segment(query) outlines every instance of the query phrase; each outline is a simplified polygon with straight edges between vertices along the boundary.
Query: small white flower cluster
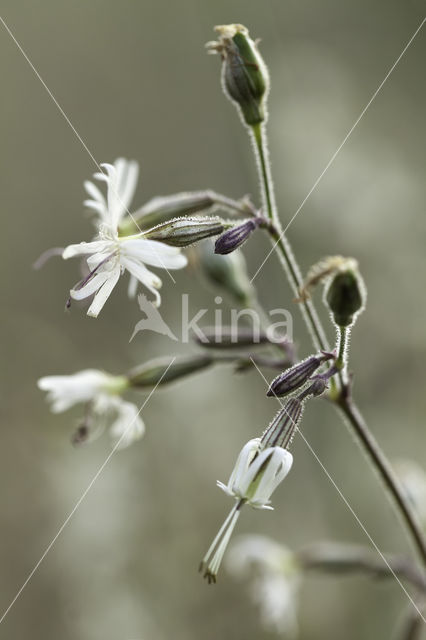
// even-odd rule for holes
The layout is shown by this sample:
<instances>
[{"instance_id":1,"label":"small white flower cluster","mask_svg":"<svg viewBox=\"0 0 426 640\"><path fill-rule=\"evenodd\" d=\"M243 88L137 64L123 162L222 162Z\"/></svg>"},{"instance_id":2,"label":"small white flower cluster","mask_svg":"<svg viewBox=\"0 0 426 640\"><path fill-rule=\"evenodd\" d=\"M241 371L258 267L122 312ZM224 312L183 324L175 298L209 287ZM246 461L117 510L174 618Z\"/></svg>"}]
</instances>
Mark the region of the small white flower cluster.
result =
<instances>
[{"instance_id":1,"label":"small white flower cluster","mask_svg":"<svg viewBox=\"0 0 426 640\"><path fill-rule=\"evenodd\" d=\"M250 580L250 592L254 603L260 607L261 622L265 629L275 632L288 638L293 638L297 636L298 629L297 614L298 595L300 584L300 574L292 552L285 547L264 536L248 535L237 538L230 549L226 561L226 567L231 574L240 579Z\"/></svg>"},{"instance_id":2,"label":"small white flower cluster","mask_svg":"<svg viewBox=\"0 0 426 640\"><path fill-rule=\"evenodd\" d=\"M97 317L122 274L127 270L130 274L129 295L135 296L139 281L155 295L154 305L159 306L161 299L158 291L162 284L160 278L149 270L145 265L169 269L179 269L186 266L187 260L178 247L172 247L157 241L146 238L143 232L132 236L119 237L119 226L126 214L136 188L139 170L137 162L118 158L113 165L105 163L101 165L105 172L94 173L94 177L107 183L107 194L106 198L94 182L86 181L85 186L90 198L83 203L96 215L95 222L98 236L91 242L83 242L67 246L61 255L65 259L77 256L88 256L86 260L89 271L88 276L70 291L71 299L80 300L95 295L87 313L90 317Z\"/></svg>"},{"instance_id":3,"label":"small white flower cluster","mask_svg":"<svg viewBox=\"0 0 426 640\"><path fill-rule=\"evenodd\" d=\"M137 162L119 158L112 164L101 164L103 172L95 173L94 178L107 184L106 197L94 182L87 181L83 184L90 197L84 203L94 215L97 235L93 241L70 245L62 251L62 257L66 259L77 256L85 256L89 274L69 292L72 299L79 300L94 296L87 312L88 316L97 317L124 271L130 273L129 296L135 296L139 282L154 294L154 305L159 306L161 299L158 291L162 284L160 278L149 270L145 265L169 269L179 269L186 266L187 260L178 248L145 237L143 232L130 236L119 236L119 227L128 212L137 184L139 169ZM74 443L91 440L109 424L111 435L119 448L126 447L144 434L145 428L136 405L122 399L121 394L130 386L126 376L117 377L97 370L85 370L72 375L42 377L38 382L39 389L47 391L53 413L59 413L79 403L86 403L85 418L74 436Z\"/></svg>"},{"instance_id":4,"label":"small white flower cluster","mask_svg":"<svg viewBox=\"0 0 426 640\"><path fill-rule=\"evenodd\" d=\"M108 424L110 433L116 448L125 448L144 435L145 427L136 405L122 399L120 395L128 386L128 379L123 376L114 376L98 370L89 369L72 375L54 376L43 377L37 382L40 389L47 392L47 398L51 405L52 412L59 413L67 410L77 404L86 403L85 419L78 429L74 438L75 442L84 441L97 436Z\"/></svg>"}]
</instances>

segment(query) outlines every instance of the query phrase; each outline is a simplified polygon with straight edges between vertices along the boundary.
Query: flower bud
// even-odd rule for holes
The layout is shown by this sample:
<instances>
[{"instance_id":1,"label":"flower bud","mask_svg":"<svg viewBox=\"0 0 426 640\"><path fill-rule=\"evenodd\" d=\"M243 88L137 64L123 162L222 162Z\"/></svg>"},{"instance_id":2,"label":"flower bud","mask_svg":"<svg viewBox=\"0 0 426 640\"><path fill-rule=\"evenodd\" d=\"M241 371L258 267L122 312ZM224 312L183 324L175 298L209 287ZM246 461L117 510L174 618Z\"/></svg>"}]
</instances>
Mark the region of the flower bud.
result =
<instances>
[{"instance_id":1,"label":"flower bud","mask_svg":"<svg viewBox=\"0 0 426 640\"><path fill-rule=\"evenodd\" d=\"M212 357L202 354L196 354L189 356L176 357L173 359L169 357L150 361L132 370L127 377L131 387L139 388L152 387L158 385L163 385L192 374L204 369L212 365L214 361Z\"/></svg>"},{"instance_id":2,"label":"flower bud","mask_svg":"<svg viewBox=\"0 0 426 640\"><path fill-rule=\"evenodd\" d=\"M190 218L181 217L159 224L143 234L143 238L159 241L170 246L181 247L186 247L205 238L221 234L229 225L223 220L218 217Z\"/></svg>"},{"instance_id":3,"label":"flower bud","mask_svg":"<svg viewBox=\"0 0 426 640\"><path fill-rule=\"evenodd\" d=\"M314 377L312 382L298 397L299 400L302 401L310 396L317 397L323 394L327 390L328 386L328 378L321 376Z\"/></svg>"},{"instance_id":4,"label":"flower bud","mask_svg":"<svg viewBox=\"0 0 426 640\"><path fill-rule=\"evenodd\" d=\"M303 386L316 370L326 361L334 357L332 353L323 353L319 356L311 356L277 376L272 382L267 392L267 396L272 397L276 396L281 397L286 395L294 391Z\"/></svg>"},{"instance_id":5,"label":"flower bud","mask_svg":"<svg viewBox=\"0 0 426 640\"><path fill-rule=\"evenodd\" d=\"M203 339L195 335L195 341L204 348L222 349L237 348L248 346L268 344L270 342L266 334L260 330L256 331L254 327L222 326L216 327L202 327Z\"/></svg>"},{"instance_id":6,"label":"flower bud","mask_svg":"<svg viewBox=\"0 0 426 640\"><path fill-rule=\"evenodd\" d=\"M141 230L146 230L178 216L188 216L203 212L209 211L216 203L214 191L206 190L204 191L184 192L166 196L155 197L148 202L121 223L119 231L121 235L130 235L136 233Z\"/></svg>"},{"instance_id":7,"label":"flower bud","mask_svg":"<svg viewBox=\"0 0 426 640\"><path fill-rule=\"evenodd\" d=\"M249 237L258 226L258 222L254 219L250 219L224 232L215 242L215 253L218 254L225 255L234 251L242 245Z\"/></svg>"},{"instance_id":8,"label":"flower bud","mask_svg":"<svg viewBox=\"0 0 426 640\"><path fill-rule=\"evenodd\" d=\"M234 301L241 305L248 305L253 298L254 294L254 289L247 272L245 259L241 252L235 252L231 254L222 256L213 252L211 243L207 242L198 252L198 258L204 274L211 283L216 286L223 289L232 297Z\"/></svg>"},{"instance_id":9,"label":"flower bud","mask_svg":"<svg viewBox=\"0 0 426 640\"><path fill-rule=\"evenodd\" d=\"M261 443L263 447L277 447L288 448L292 440L302 416L303 406L302 402L297 398L290 398L286 404L277 414L263 434Z\"/></svg>"},{"instance_id":10,"label":"flower bud","mask_svg":"<svg viewBox=\"0 0 426 640\"><path fill-rule=\"evenodd\" d=\"M237 24L214 27L219 35L219 41L207 43L207 49L212 53L220 53L222 60L222 81L224 90L227 95L238 107L245 123L250 126L258 124L266 119L265 99L269 90L269 75L265 64L258 51L256 43L250 38L248 30L244 26Z\"/></svg>"},{"instance_id":11,"label":"flower bud","mask_svg":"<svg viewBox=\"0 0 426 640\"><path fill-rule=\"evenodd\" d=\"M355 318L363 309L365 298L365 287L360 275L355 267L340 271L333 276L326 290L324 299L332 314L335 323L340 327L345 327L349 326L353 323Z\"/></svg>"}]
</instances>

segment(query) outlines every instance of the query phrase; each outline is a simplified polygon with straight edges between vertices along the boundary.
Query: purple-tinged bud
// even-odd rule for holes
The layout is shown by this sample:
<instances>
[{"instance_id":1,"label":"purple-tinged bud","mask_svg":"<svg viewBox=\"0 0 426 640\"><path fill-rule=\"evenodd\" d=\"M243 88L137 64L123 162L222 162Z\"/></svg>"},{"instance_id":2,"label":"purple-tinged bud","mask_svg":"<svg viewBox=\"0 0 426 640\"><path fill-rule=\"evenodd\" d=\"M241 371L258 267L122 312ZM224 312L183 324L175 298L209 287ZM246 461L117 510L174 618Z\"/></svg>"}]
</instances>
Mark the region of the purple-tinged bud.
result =
<instances>
[{"instance_id":1,"label":"purple-tinged bud","mask_svg":"<svg viewBox=\"0 0 426 640\"><path fill-rule=\"evenodd\" d=\"M267 396L272 397L276 396L281 397L294 391L303 386L316 370L326 361L335 355L323 352L320 356L311 356L277 376L272 382L267 392Z\"/></svg>"},{"instance_id":2,"label":"purple-tinged bud","mask_svg":"<svg viewBox=\"0 0 426 640\"><path fill-rule=\"evenodd\" d=\"M249 237L258 226L258 222L254 219L250 219L224 232L215 242L215 253L218 254L225 255L234 251L242 245Z\"/></svg>"},{"instance_id":3,"label":"purple-tinged bud","mask_svg":"<svg viewBox=\"0 0 426 640\"><path fill-rule=\"evenodd\" d=\"M261 442L263 448L278 446L287 449L290 445L302 416L303 408L303 402L297 398L290 398L282 410L280 410L264 433Z\"/></svg>"},{"instance_id":4,"label":"purple-tinged bud","mask_svg":"<svg viewBox=\"0 0 426 640\"><path fill-rule=\"evenodd\" d=\"M308 397L311 396L317 397L321 395L325 392L328 387L328 383L325 377L318 376L313 379L312 384L303 391L297 398L302 401Z\"/></svg>"}]
</instances>

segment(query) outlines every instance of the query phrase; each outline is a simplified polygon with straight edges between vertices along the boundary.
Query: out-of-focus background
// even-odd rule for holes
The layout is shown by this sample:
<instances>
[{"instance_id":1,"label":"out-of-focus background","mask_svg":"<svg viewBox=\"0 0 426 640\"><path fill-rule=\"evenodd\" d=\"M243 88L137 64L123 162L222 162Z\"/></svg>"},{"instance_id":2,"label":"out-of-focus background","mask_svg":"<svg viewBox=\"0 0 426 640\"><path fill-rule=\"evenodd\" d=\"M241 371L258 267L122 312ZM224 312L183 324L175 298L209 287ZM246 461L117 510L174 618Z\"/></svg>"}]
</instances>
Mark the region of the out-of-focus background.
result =
<instances>
[{"instance_id":1,"label":"out-of-focus background","mask_svg":"<svg viewBox=\"0 0 426 640\"><path fill-rule=\"evenodd\" d=\"M355 2L202 0L119 2L4 2L2 16L98 162L112 161L119 156L137 159L142 167L135 207L156 195L209 187L236 198L250 192L257 199L257 180L246 134L219 86L219 60L205 55L204 43L213 38L213 25L240 21L262 40L261 50L271 70L270 147L282 221L288 222L423 18L421 1L374 0ZM257 639L275 637L262 629L245 587L223 571L217 587L208 587L197 574L197 565L232 503L215 486L216 479L226 480L242 443L261 432L276 410L256 372L237 377L227 368L214 370L154 394L143 411L148 433L140 443L114 455L0 626L0 638L123 640ZM30 265L47 248L91 239L92 227L83 207L83 183L96 168L4 27L0 25L2 80L1 111L2 291L1 478L0 613L5 610L109 453L108 437L76 450L69 441L80 411L53 416L35 382L41 376L95 367L118 373L159 354L184 353L194 348L145 332L128 341L140 313L120 282L98 320L89 319L78 305L63 313L68 290L78 277L78 263L53 260L37 273ZM288 231L304 271L321 256L340 253L358 258L368 289L368 306L352 334L352 360L357 398L387 456L424 462L425 262L424 179L425 33L419 34ZM319 538L368 544L367 538L302 440L295 438L293 471L274 497L274 513L243 512L238 533L264 533L294 549ZM401 623L410 602L395 581L377 583L365 578L309 578L304 582L300 606L301 638L389 639ZM332 408L319 400L307 407L302 428L305 436L382 551L411 551L400 525L362 454ZM187 271L176 273L176 287L164 276L162 316L179 332L181 293L190 293L190 308L208 307L213 318L214 295ZM294 311L289 290L271 257L256 280L266 309L284 306ZM270 247L261 236L245 246L250 272L254 273ZM294 333L301 357L309 354L308 337L295 310Z\"/></svg>"}]
</instances>

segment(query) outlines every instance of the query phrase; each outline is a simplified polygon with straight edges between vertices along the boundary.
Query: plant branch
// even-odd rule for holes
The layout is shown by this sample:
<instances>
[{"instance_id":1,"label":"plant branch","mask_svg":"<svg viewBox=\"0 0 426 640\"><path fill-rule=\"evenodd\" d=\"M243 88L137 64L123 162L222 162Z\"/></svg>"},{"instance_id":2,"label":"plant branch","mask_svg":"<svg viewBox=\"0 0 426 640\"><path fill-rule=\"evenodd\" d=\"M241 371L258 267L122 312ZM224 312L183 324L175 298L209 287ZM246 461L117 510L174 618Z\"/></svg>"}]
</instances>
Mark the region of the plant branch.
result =
<instances>
[{"instance_id":1,"label":"plant branch","mask_svg":"<svg viewBox=\"0 0 426 640\"><path fill-rule=\"evenodd\" d=\"M378 557L368 549L360 546L329 543L319 543L304 548L296 553L297 560L303 570L316 571L334 574L365 573L375 578L387 578L397 576L413 585L422 592L426 592L426 576L412 564L408 558L394 555L387 558L388 566Z\"/></svg>"},{"instance_id":2,"label":"plant branch","mask_svg":"<svg viewBox=\"0 0 426 640\"><path fill-rule=\"evenodd\" d=\"M426 567L426 544L424 535L417 521L416 517L390 464L370 431L360 412L351 397L350 384L340 374L338 390L335 381L331 379L330 399L336 404L356 435L359 443L366 453L370 462L380 476L405 524L405 525ZM267 148L266 130L263 123L252 127L252 135L260 180L262 201L269 222L266 226L281 264L294 294L298 297L303 282L298 264L283 230L277 213L272 179ZM311 335L315 349L329 350L325 333L312 300L301 301L302 315ZM346 330L340 337L340 354L343 359L348 335Z\"/></svg>"}]
</instances>

